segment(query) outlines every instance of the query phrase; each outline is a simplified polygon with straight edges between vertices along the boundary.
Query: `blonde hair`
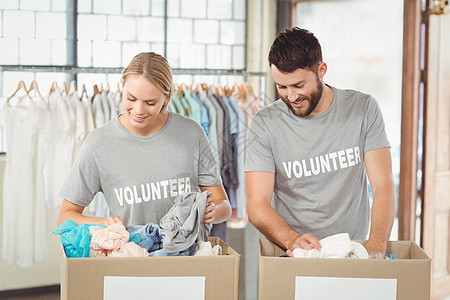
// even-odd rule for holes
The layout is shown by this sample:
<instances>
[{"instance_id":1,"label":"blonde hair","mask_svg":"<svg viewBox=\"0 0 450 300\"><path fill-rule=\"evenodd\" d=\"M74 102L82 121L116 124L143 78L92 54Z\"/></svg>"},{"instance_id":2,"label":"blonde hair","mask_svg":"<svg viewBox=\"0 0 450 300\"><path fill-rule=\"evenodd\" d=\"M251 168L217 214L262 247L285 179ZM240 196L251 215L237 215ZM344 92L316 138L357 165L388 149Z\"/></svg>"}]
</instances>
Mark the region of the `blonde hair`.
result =
<instances>
[{"instance_id":1,"label":"blonde hair","mask_svg":"<svg viewBox=\"0 0 450 300\"><path fill-rule=\"evenodd\" d=\"M138 54L132 59L127 67L123 70L121 80L124 85L129 75L141 75L158 88L164 95L168 96L168 101L170 100L173 93L173 80L172 71L170 66L167 60L162 56L153 52L144 52Z\"/></svg>"}]
</instances>

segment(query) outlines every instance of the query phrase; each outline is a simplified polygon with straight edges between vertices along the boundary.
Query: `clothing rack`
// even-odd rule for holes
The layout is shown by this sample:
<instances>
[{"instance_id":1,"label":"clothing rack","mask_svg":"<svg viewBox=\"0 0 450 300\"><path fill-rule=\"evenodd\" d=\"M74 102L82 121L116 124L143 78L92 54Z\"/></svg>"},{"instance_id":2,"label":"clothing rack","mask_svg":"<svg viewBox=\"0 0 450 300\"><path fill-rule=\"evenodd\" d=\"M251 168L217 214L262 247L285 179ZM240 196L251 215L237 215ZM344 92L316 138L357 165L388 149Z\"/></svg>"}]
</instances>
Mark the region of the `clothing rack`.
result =
<instances>
[{"instance_id":1,"label":"clothing rack","mask_svg":"<svg viewBox=\"0 0 450 300\"><path fill-rule=\"evenodd\" d=\"M90 73L113 74L121 74L124 68L108 67L76 67L69 65L25 65L0 65L0 73L5 71L20 72L55 72L68 73L74 75L81 73ZM245 82L250 77L260 77L261 95L265 95L266 79L267 74L264 72L254 72L243 69L189 69L173 68L172 71L173 75L185 75L196 76L200 75L211 76L242 76Z\"/></svg>"}]
</instances>

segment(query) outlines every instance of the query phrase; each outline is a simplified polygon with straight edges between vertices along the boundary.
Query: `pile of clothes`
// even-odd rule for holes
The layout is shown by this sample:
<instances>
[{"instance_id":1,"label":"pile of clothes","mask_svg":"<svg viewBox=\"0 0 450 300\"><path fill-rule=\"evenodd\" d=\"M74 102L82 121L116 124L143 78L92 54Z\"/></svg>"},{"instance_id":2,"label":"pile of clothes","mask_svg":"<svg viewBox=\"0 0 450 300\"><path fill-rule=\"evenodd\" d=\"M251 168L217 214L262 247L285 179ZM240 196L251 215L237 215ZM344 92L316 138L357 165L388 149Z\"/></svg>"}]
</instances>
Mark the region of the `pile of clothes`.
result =
<instances>
[{"instance_id":1,"label":"pile of clothes","mask_svg":"<svg viewBox=\"0 0 450 300\"><path fill-rule=\"evenodd\" d=\"M61 241L67 257L137 257L158 256L221 255L221 247L217 244L213 249L208 239L212 225L203 223L203 216L207 203L206 199L212 193L206 192L192 192L177 196L174 205L161 220L159 225L151 223L144 225L135 225L126 227L120 223L116 223L109 226L98 224L87 224L77 225L73 220L67 220L56 227L53 233L61 236Z\"/></svg>"}]
</instances>

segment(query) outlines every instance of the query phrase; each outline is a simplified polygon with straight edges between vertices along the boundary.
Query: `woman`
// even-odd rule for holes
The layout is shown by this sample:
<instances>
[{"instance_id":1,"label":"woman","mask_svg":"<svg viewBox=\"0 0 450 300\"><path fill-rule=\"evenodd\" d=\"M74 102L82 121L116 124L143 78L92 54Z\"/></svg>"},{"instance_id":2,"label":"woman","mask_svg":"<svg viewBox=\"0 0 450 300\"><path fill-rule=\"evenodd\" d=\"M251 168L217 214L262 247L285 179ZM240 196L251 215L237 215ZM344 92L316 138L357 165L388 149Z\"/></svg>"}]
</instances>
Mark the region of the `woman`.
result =
<instances>
[{"instance_id":1,"label":"woman","mask_svg":"<svg viewBox=\"0 0 450 300\"><path fill-rule=\"evenodd\" d=\"M125 112L89 134L67 179L60 193L64 200L57 219L58 225L69 218L78 224L98 223L108 225L119 222L126 226L153 223L157 224L173 205L175 197L186 192L207 191L211 192L205 212L203 222L216 224L228 220L231 214L231 208L221 183L221 179L207 138L202 128L192 120L175 113L167 111L167 105L173 93L173 81L171 69L165 58L152 52L147 52L136 55L122 73L122 101ZM112 216L108 218L90 217L81 214L99 191L103 191Z\"/></svg>"}]
</instances>

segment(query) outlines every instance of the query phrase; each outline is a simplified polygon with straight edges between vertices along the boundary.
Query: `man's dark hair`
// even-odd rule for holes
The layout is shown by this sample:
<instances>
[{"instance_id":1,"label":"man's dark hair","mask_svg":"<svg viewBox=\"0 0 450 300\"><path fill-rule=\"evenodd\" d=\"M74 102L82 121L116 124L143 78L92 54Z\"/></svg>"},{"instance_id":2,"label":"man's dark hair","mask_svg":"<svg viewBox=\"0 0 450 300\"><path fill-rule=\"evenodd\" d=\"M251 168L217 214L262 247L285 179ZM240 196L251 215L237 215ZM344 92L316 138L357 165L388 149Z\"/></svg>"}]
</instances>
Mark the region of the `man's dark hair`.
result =
<instances>
[{"instance_id":1,"label":"man's dark hair","mask_svg":"<svg viewBox=\"0 0 450 300\"><path fill-rule=\"evenodd\" d=\"M291 73L300 68L310 70L316 72L316 68L322 61L322 56L321 47L316 37L310 31L296 27L289 29L285 29L285 31L278 34L271 47L268 58L270 66L275 65L280 72Z\"/></svg>"}]
</instances>

